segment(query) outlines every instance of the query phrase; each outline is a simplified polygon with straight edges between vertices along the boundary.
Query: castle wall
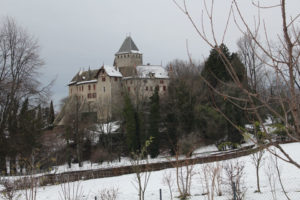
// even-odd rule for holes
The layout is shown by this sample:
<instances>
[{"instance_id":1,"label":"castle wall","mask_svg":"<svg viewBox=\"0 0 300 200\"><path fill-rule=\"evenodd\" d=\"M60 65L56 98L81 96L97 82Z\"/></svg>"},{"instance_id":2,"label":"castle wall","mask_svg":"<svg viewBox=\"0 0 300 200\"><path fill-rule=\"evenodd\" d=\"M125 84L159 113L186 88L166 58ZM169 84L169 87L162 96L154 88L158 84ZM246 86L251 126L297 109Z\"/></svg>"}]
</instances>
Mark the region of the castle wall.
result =
<instances>
[{"instance_id":1,"label":"castle wall","mask_svg":"<svg viewBox=\"0 0 300 200\"><path fill-rule=\"evenodd\" d=\"M115 62L116 66L120 68L121 67L131 67L135 66L142 65L143 61L142 60L142 54L136 53L127 53L123 54L119 54L115 55Z\"/></svg>"},{"instance_id":2,"label":"castle wall","mask_svg":"<svg viewBox=\"0 0 300 200\"><path fill-rule=\"evenodd\" d=\"M143 63L142 54L136 53L127 53L123 54L116 54L115 57L115 66L119 68L120 71L124 77L136 75L136 71L135 67L142 64Z\"/></svg>"},{"instance_id":3,"label":"castle wall","mask_svg":"<svg viewBox=\"0 0 300 200\"><path fill-rule=\"evenodd\" d=\"M155 90L155 87L159 87L159 96L163 96L168 93L167 92L168 89L169 79L163 78L157 79L159 78L126 78L123 80L124 88L132 98L132 99L135 103L139 103L136 101L141 101L146 102L144 101L149 101L149 99L153 94Z\"/></svg>"}]
</instances>

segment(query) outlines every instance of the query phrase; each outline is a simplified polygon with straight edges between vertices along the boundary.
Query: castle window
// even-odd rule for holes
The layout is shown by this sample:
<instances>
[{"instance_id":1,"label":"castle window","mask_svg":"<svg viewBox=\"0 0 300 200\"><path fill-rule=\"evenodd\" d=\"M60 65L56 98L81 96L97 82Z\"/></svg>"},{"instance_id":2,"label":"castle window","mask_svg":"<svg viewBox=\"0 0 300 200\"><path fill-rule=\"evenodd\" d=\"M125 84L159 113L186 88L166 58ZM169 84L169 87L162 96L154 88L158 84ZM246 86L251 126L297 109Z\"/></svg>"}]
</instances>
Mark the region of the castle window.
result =
<instances>
[{"instance_id":1,"label":"castle window","mask_svg":"<svg viewBox=\"0 0 300 200\"><path fill-rule=\"evenodd\" d=\"M88 86L88 90L91 90L91 86L89 84Z\"/></svg>"},{"instance_id":2,"label":"castle window","mask_svg":"<svg viewBox=\"0 0 300 200\"><path fill-rule=\"evenodd\" d=\"M105 92L105 87L103 87L103 91Z\"/></svg>"},{"instance_id":3,"label":"castle window","mask_svg":"<svg viewBox=\"0 0 300 200\"><path fill-rule=\"evenodd\" d=\"M84 86L82 86L82 92L84 90Z\"/></svg>"},{"instance_id":4,"label":"castle window","mask_svg":"<svg viewBox=\"0 0 300 200\"><path fill-rule=\"evenodd\" d=\"M91 94L89 92L87 95L88 100L90 97L91 99Z\"/></svg>"},{"instance_id":5,"label":"castle window","mask_svg":"<svg viewBox=\"0 0 300 200\"><path fill-rule=\"evenodd\" d=\"M163 91L166 91L166 86L163 86Z\"/></svg>"},{"instance_id":6,"label":"castle window","mask_svg":"<svg viewBox=\"0 0 300 200\"><path fill-rule=\"evenodd\" d=\"M148 91L148 86L146 86L146 91Z\"/></svg>"},{"instance_id":7,"label":"castle window","mask_svg":"<svg viewBox=\"0 0 300 200\"><path fill-rule=\"evenodd\" d=\"M93 93L93 98L96 98L96 93Z\"/></svg>"},{"instance_id":8,"label":"castle window","mask_svg":"<svg viewBox=\"0 0 300 200\"><path fill-rule=\"evenodd\" d=\"M132 84L133 83L131 79L130 84Z\"/></svg>"},{"instance_id":9,"label":"castle window","mask_svg":"<svg viewBox=\"0 0 300 200\"><path fill-rule=\"evenodd\" d=\"M105 82L106 80L106 78L104 77L102 77L102 81Z\"/></svg>"},{"instance_id":10,"label":"castle window","mask_svg":"<svg viewBox=\"0 0 300 200\"><path fill-rule=\"evenodd\" d=\"M114 80L117 81L119 79L116 77L114 77Z\"/></svg>"},{"instance_id":11,"label":"castle window","mask_svg":"<svg viewBox=\"0 0 300 200\"><path fill-rule=\"evenodd\" d=\"M160 83L163 84L164 82L164 80L160 80Z\"/></svg>"},{"instance_id":12,"label":"castle window","mask_svg":"<svg viewBox=\"0 0 300 200\"><path fill-rule=\"evenodd\" d=\"M96 85L94 83L93 88L95 91L96 89Z\"/></svg>"}]
</instances>

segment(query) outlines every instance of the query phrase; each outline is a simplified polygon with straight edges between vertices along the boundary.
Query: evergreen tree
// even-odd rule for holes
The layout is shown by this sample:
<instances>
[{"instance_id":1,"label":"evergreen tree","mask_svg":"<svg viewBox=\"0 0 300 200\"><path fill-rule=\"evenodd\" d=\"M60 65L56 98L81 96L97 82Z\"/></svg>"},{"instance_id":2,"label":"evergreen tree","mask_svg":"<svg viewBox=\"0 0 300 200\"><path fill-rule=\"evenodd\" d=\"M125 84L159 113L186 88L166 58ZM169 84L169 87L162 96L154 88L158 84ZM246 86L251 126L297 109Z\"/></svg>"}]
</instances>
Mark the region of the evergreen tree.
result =
<instances>
[{"instance_id":1,"label":"evergreen tree","mask_svg":"<svg viewBox=\"0 0 300 200\"><path fill-rule=\"evenodd\" d=\"M18 140L17 147L18 145L18 153L20 153L24 160L25 159L29 159L33 152L40 149L41 145L39 141L40 137L42 133L42 121L41 116L42 114L40 106L36 109L29 109L29 100L25 99L23 103L18 117L19 121L19 132L17 140Z\"/></svg>"},{"instance_id":2,"label":"evergreen tree","mask_svg":"<svg viewBox=\"0 0 300 200\"><path fill-rule=\"evenodd\" d=\"M7 154L10 158L10 170L11 174L15 174L16 170L16 164L15 159L18 152L17 153L18 149L17 143L18 139L18 119L19 103L16 101L15 101L12 109L8 119L8 131L9 135L8 140L7 142L9 147L9 152L8 150Z\"/></svg>"},{"instance_id":3,"label":"evergreen tree","mask_svg":"<svg viewBox=\"0 0 300 200\"><path fill-rule=\"evenodd\" d=\"M242 97L242 92L237 86L233 84L233 79L237 78L243 85L247 87L246 75L246 71L244 66L236 53L230 54L228 48L222 43L218 48L217 47L211 50L209 57L205 63L204 71L202 71L202 75L211 85L222 93L232 97L238 98ZM235 127L231 124L232 121L235 125L243 127L246 121L245 117L245 113L239 109L236 105L243 107L242 102L227 99L224 97L216 94L207 89L207 93L210 98L208 102L204 102L212 107L216 107L226 116L230 116L231 122L227 121L226 122L223 132L225 137L223 139L232 143L241 143L243 137ZM209 110L211 109L201 110L207 112L208 112L216 117L218 116ZM217 49L218 49L221 50L221 56ZM216 124L217 128L220 124ZM233 69L229 68L232 67Z\"/></svg>"},{"instance_id":4,"label":"evergreen tree","mask_svg":"<svg viewBox=\"0 0 300 200\"><path fill-rule=\"evenodd\" d=\"M53 124L55 117L53 103L53 102L51 99L49 111L49 116L48 121L49 125L53 125Z\"/></svg>"},{"instance_id":5,"label":"evergreen tree","mask_svg":"<svg viewBox=\"0 0 300 200\"><path fill-rule=\"evenodd\" d=\"M42 110L41 106L39 105L37 108L36 124L36 127L38 131L41 131L44 127L43 117Z\"/></svg>"},{"instance_id":6,"label":"evergreen tree","mask_svg":"<svg viewBox=\"0 0 300 200\"><path fill-rule=\"evenodd\" d=\"M178 119L180 132L186 135L193 131L194 125L194 112L195 100L195 96L193 96L188 88L187 84L183 81L179 81L179 82L176 88L175 87L176 92L175 96L176 100L176 104Z\"/></svg>"},{"instance_id":7,"label":"evergreen tree","mask_svg":"<svg viewBox=\"0 0 300 200\"><path fill-rule=\"evenodd\" d=\"M123 114L125 126L126 141L128 148L130 152L136 152L140 147L140 143L139 138L140 140L139 133L139 116L137 112L136 112L129 96L127 95L125 95L124 100L124 105Z\"/></svg>"},{"instance_id":8,"label":"evergreen tree","mask_svg":"<svg viewBox=\"0 0 300 200\"><path fill-rule=\"evenodd\" d=\"M231 56L229 51L226 45L222 44L218 47L213 48L210 52L210 54L205 64L204 68L202 72L202 76L215 88L218 84L219 80L225 82L231 81L231 77L226 67L226 58L230 63L231 59ZM219 55L221 54L216 49L220 49L223 55Z\"/></svg>"},{"instance_id":9,"label":"evergreen tree","mask_svg":"<svg viewBox=\"0 0 300 200\"><path fill-rule=\"evenodd\" d=\"M199 105L196 109L196 116L197 114L196 123L197 127L201 134L204 138L215 142L213 143L217 144L226 137L227 133L226 128L227 123L223 116L216 111L215 109L210 106L206 105Z\"/></svg>"},{"instance_id":10,"label":"evergreen tree","mask_svg":"<svg viewBox=\"0 0 300 200\"><path fill-rule=\"evenodd\" d=\"M29 135L31 131L30 129L31 123L30 125L31 121L29 111L29 103L28 98L26 98L23 103L18 117L19 125L19 133L17 139L18 140L17 143L18 152L20 155L21 156L19 162L21 169L28 167L27 163L25 163L25 161L28 157L29 159L30 152L31 154L32 147L29 143L30 137Z\"/></svg>"},{"instance_id":11,"label":"evergreen tree","mask_svg":"<svg viewBox=\"0 0 300 200\"><path fill-rule=\"evenodd\" d=\"M148 134L149 138L152 137L153 139L149 147L149 151L150 155L152 158L157 157L158 153L159 155L160 137L159 131L160 115L159 96L158 92L159 88L157 87L156 86L154 94L150 97L150 108L149 125L149 129Z\"/></svg>"},{"instance_id":12,"label":"evergreen tree","mask_svg":"<svg viewBox=\"0 0 300 200\"><path fill-rule=\"evenodd\" d=\"M236 125L242 127L246 126L245 125L247 120L245 111L242 110L236 106L237 104L241 107L245 107L245 102L241 102L237 100L232 100L236 105L233 104L233 103L228 100L223 98L224 97L219 96L217 101L221 104L221 109L223 113L227 116L230 116L230 120ZM239 144L242 142L243 138L242 134L229 122L227 122L227 126L228 140L229 141L233 143ZM238 88L234 85L230 85L228 86L227 86L224 92L228 95L231 96L236 97L243 98L242 93L239 88Z\"/></svg>"}]
</instances>

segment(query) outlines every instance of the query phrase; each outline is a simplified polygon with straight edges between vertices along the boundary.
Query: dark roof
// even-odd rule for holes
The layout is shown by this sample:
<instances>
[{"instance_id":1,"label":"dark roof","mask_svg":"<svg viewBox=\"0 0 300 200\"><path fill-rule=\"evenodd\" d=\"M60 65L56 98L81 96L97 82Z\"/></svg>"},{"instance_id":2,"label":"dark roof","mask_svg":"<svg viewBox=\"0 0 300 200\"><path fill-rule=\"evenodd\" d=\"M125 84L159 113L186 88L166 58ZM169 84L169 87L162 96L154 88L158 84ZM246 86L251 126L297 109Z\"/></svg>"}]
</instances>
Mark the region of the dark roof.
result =
<instances>
[{"instance_id":1,"label":"dark roof","mask_svg":"<svg viewBox=\"0 0 300 200\"><path fill-rule=\"evenodd\" d=\"M70 84L68 85L71 85L77 82L86 81L95 80L96 78L96 74L97 76L98 69L94 70L92 70L88 69L90 70L78 72L72 79Z\"/></svg>"},{"instance_id":2,"label":"dark roof","mask_svg":"<svg viewBox=\"0 0 300 200\"><path fill-rule=\"evenodd\" d=\"M118 52L115 54L125 53L129 53L133 51L139 51L139 50L135 44L130 36L128 36L124 41Z\"/></svg>"}]
</instances>

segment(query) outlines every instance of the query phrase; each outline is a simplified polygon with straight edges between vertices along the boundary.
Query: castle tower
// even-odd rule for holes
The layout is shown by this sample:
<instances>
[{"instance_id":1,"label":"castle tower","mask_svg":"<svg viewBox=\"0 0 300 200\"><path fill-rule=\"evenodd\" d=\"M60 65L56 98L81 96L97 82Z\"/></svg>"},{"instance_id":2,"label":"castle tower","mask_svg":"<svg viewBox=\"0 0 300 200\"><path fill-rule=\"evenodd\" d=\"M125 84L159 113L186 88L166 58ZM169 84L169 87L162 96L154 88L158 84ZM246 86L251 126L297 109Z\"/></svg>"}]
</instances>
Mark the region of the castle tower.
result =
<instances>
[{"instance_id":1,"label":"castle tower","mask_svg":"<svg viewBox=\"0 0 300 200\"><path fill-rule=\"evenodd\" d=\"M115 55L114 66L118 67L124 78L125 77L132 76L136 75L136 66L144 64L143 63L142 58L142 54L137 47L130 36L128 36L124 41L118 52Z\"/></svg>"}]
</instances>

